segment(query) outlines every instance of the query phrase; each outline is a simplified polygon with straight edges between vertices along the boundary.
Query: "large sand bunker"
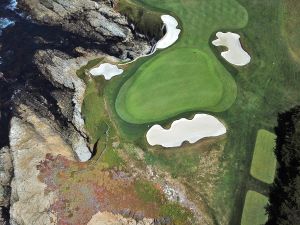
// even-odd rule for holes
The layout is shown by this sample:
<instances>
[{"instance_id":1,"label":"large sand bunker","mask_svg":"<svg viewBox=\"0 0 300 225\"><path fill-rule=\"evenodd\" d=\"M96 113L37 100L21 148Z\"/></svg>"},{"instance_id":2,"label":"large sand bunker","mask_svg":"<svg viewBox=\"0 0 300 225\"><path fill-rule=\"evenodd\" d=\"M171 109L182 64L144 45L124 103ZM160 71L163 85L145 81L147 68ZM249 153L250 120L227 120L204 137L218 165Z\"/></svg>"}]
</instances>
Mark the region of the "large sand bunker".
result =
<instances>
[{"instance_id":1,"label":"large sand bunker","mask_svg":"<svg viewBox=\"0 0 300 225\"><path fill-rule=\"evenodd\" d=\"M184 141L187 141L192 144L203 138L208 137L214 137L222 135L226 133L226 129L224 125L220 121L214 117L210 115L204 114L196 114L192 120L189 120L184 118L174 121L169 129L165 129L159 125L155 125L150 128L146 135L147 140L149 144L153 146L156 145L160 145L164 147L177 147L181 146Z\"/></svg>"},{"instance_id":2,"label":"large sand bunker","mask_svg":"<svg viewBox=\"0 0 300 225\"><path fill-rule=\"evenodd\" d=\"M224 46L228 48L228 50L221 53L221 56L225 59L230 63L237 66L242 66L246 65L250 62L251 58L249 54L242 48L240 41L240 35L230 32L225 33L221 32L217 32L216 36L219 38L213 41L212 40L212 44L216 46Z\"/></svg>"},{"instance_id":3,"label":"large sand bunker","mask_svg":"<svg viewBox=\"0 0 300 225\"><path fill-rule=\"evenodd\" d=\"M180 29L177 29L178 23L175 18L169 15L162 15L161 18L163 22L166 27L166 33L164 37L160 40L158 41L156 45L156 49L163 49L167 48L176 42L178 38L181 31Z\"/></svg>"},{"instance_id":4,"label":"large sand bunker","mask_svg":"<svg viewBox=\"0 0 300 225\"><path fill-rule=\"evenodd\" d=\"M113 65L109 63L103 63L105 64L101 64L99 67L91 69L90 72L93 76L98 76L102 75L104 76L106 80L110 80L113 77L119 75L123 73L123 70L118 68L116 65Z\"/></svg>"}]
</instances>

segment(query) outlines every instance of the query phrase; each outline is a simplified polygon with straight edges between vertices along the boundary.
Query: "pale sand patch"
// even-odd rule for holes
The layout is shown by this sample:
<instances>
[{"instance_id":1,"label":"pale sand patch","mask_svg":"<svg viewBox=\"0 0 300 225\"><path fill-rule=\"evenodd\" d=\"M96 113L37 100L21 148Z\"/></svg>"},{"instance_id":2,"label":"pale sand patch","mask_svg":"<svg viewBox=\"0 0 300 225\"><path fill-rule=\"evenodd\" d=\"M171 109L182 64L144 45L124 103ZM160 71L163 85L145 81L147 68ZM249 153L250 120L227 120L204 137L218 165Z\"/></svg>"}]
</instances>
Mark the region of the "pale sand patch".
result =
<instances>
[{"instance_id":1,"label":"pale sand patch","mask_svg":"<svg viewBox=\"0 0 300 225\"><path fill-rule=\"evenodd\" d=\"M159 125L155 125L150 128L146 135L147 140L149 144L153 146L156 145L160 145L164 147L177 147L181 146L184 141L187 141L192 144L203 138L208 137L214 137L222 135L226 133L226 129L224 125L220 121L214 117L210 115L204 114L196 114L192 120L189 120L184 118L174 121L169 129L165 129Z\"/></svg>"},{"instance_id":2,"label":"pale sand patch","mask_svg":"<svg viewBox=\"0 0 300 225\"><path fill-rule=\"evenodd\" d=\"M161 18L166 27L166 33L164 37L160 40L158 41L156 45L156 49L163 49L167 48L176 42L179 37L179 35L181 31L180 29L177 29L178 23L175 18L169 15L162 15Z\"/></svg>"},{"instance_id":3,"label":"pale sand patch","mask_svg":"<svg viewBox=\"0 0 300 225\"><path fill-rule=\"evenodd\" d=\"M149 219L145 218L142 220L138 222L137 223L134 219L128 218L124 218L123 216L116 214L117 215L107 212L99 212L93 216L91 220L86 224L89 225L150 225L154 224L153 219Z\"/></svg>"},{"instance_id":4,"label":"pale sand patch","mask_svg":"<svg viewBox=\"0 0 300 225\"><path fill-rule=\"evenodd\" d=\"M109 63L103 63L105 64L101 64L99 67L91 69L90 72L93 76L98 76L102 75L104 76L106 80L110 80L113 77L119 75L123 73L123 70L118 68L117 66Z\"/></svg>"},{"instance_id":5,"label":"pale sand patch","mask_svg":"<svg viewBox=\"0 0 300 225\"><path fill-rule=\"evenodd\" d=\"M242 47L240 41L240 35L230 32L225 33L221 32L217 32L216 35L218 39L212 41L212 44L216 46L224 46L228 48L228 51L221 52L221 56L230 63L237 66L242 66L246 65L251 61L251 57L250 56Z\"/></svg>"}]
</instances>

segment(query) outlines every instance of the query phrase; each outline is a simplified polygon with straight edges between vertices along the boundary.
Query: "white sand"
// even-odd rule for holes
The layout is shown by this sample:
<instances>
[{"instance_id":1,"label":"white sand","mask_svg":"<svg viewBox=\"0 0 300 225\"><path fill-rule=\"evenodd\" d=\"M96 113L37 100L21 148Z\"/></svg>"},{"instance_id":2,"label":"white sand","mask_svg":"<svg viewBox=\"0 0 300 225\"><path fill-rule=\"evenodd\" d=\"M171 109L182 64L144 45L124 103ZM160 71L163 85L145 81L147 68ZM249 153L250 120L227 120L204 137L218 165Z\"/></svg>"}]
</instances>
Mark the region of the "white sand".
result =
<instances>
[{"instance_id":1,"label":"white sand","mask_svg":"<svg viewBox=\"0 0 300 225\"><path fill-rule=\"evenodd\" d=\"M212 44L216 46L224 46L228 48L228 51L221 52L221 56L225 59L230 63L237 66L242 66L246 65L250 62L251 58L249 54L242 48L240 41L240 35L230 32L225 33L221 32L217 32L216 37L219 38L213 41L212 40Z\"/></svg>"},{"instance_id":2,"label":"white sand","mask_svg":"<svg viewBox=\"0 0 300 225\"><path fill-rule=\"evenodd\" d=\"M106 80L110 80L113 77L119 75L123 73L123 70L118 68L116 65L113 65L109 63L103 63L105 64L101 64L99 67L91 69L90 72L93 76L98 76L102 75L104 76Z\"/></svg>"},{"instance_id":3,"label":"white sand","mask_svg":"<svg viewBox=\"0 0 300 225\"><path fill-rule=\"evenodd\" d=\"M158 41L156 45L156 49L163 49L167 48L176 42L179 37L179 35L181 31L180 29L177 29L178 23L175 18L169 15L162 15L161 18L166 27L166 33L164 37L160 40Z\"/></svg>"},{"instance_id":4,"label":"white sand","mask_svg":"<svg viewBox=\"0 0 300 225\"><path fill-rule=\"evenodd\" d=\"M163 22L166 27L166 33L162 39L158 41L149 54L140 56L133 60L126 63L120 64L118 65L125 65L130 64L136 61L141 58L146 57L153 55L156 51L158 49L164 49L170 46L176 42L178 40L181 30L176 28L178 25L178 23L174 17L167 15L162 15L161 18Z\"/></svg>"},{"instance_id":5,"label":"white sand","mask_svg":"<svg viewBox=\"0 0 300 225\"><path fill-rule=\"evenodd\" d=\"M204 114L196 114L192 120L189 120L184 118L174 121L169 129L165 129L159 125L155 125L150 128L146 135L147 140L149 144L153 146L156 145L160 145L164 147L177 147L181 146L184 141L187 141L192 144L203 138L208 137L214 137L222 135L226 133L226 129L224 125L220 121L214 117L210 115Z\"/></svg>"}]
</instances>

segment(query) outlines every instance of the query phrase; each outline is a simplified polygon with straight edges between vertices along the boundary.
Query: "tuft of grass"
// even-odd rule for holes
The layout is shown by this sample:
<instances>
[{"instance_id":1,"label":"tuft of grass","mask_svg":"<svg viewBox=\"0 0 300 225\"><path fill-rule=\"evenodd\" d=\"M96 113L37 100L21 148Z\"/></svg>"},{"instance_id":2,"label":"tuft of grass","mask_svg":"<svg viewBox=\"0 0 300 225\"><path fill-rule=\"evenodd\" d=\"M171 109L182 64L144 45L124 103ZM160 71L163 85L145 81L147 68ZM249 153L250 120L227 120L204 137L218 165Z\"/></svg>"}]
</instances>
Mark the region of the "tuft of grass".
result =
<instances>
[{"instance_id":1,"label":"tuft of grass","mask_svg":"<svg viewBox=\"0 0 300 225\"><path fill-rule=\"evenodd\" d=\"M161 152L163 151L153 152L147 151L145 154L145 160L147 164L152 165L160 166L160 167L165 169L171 174L173 178L182 177L188 176L196 172L199 162L199 153L196 152L192 154L185 154L173 152Z\"/></svg>"},{"instance_id":2,"label":"tuft of grass","mask_svg":"<svg viewBox=\"0 0 300 225\"><path fill-rule=\"evenodd\" d=\"M119 155L115 149L108 149L103 153L101 163L103 163L106 169L119 168L123 166L124 165L124 161Z\"/></svg>"},{"instance_id":3,"label":"tuft of grass","mask_svg":"<svg viewBox=\"0 0 300 225\"><path fill-rule=\"evenodd\" d=\"M160 216L164 217L168 217L172 220L172 224L177 225L182 225L193 224L194 217L193 216L191 212L187 209L181 206L177 203L168 203L164 205L163 205L160 210Z\"/></svg>"},{"instance_id":4,"label":"tuft of grass","mask_svg":"<svg viewBox=\"0 0 300 225\"><path fill-rule=\"evenodd\" d=\"M174 225L183 225L194 224L194 217L191 211L177 203L178 202L169 202L163 195L160 190L156 188L152 182L145 180L138 180L135 184L135 188L136 192L140 199L141 199L146 203L155 203L159 205L160 205L159 212L159 216L166 218L169 218Z\"/></svg>"},{"instance_id":5,"label":"tuft of grass","mask_svg":"<svg viewBox=\"0 0 300 225\"><path fill-rule=\"evenodd\" d=\"M161 204L163 200L163 196L161 192L154 186L154 184L146 180L137 180L135 184L135 190L140 199L141 199L146 203L153 203Z\"/></svg>"}]
</instances>

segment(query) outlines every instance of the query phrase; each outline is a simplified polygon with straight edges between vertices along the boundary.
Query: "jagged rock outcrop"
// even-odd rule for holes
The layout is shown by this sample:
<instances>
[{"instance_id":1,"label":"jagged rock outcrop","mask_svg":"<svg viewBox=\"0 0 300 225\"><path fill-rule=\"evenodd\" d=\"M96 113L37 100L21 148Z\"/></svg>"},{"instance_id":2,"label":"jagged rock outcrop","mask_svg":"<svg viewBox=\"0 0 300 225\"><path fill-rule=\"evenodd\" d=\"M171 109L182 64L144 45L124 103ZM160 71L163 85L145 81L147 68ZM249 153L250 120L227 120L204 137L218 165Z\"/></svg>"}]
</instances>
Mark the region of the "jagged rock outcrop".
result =
<instances>
[{"instance_id":1,"label":"jagged rock outcrop","mask_svg":"<svg viewBox=\"0 0 300 225\"><path fill-rule=\"evenodd\" d=\"M136 36L132 30L132 28L126 18L112 8L114 1L108 0L75 0L71 1L67 0L20 0L19 4L21 8L26 10L32 18L40 23L45 24L60 26L65 30L100 43L112 43L110 50L112 54L117 55L124 59L128 58L136 58L137 56L144 55L151 50L150 44L139 36Z\"/></svg>"},{"instance_id":2,"label":"jagged rock outcrop","mask_svg":"<svg viewBox=\"0 0 300 225\"><path fill-rule=\"evenodd\" d=\"M37 167L47 154L56 155L62 155L70 159L74 159L72 154L71 147L65 142L60 133L51 126L47 120L47 119L38 117L35 113L23 104L19 109L19 111L21 118L14 117L11 122L10 138L11 152L14 170L14 176L11 185L12 190L10 214L11 218L10 223L13 225L30 224L55 224L56 218L49 210L51 204L55 199L56 193L46 191L46 185L39 180L39 172Z\"/></svg>"},{"instance_id":3,"label":"jagged rock outcrop","mask_svg":"<svg viewBox=\"0 0 300 225\"><path fill-rule=\"evenodd\" d=\"M57 100L59 99L62 111L70 111L69 106L73 107L72 113L70 118L72 122L78 131L85 135L84 122L81 116L81 107L84 96L85 89L86 87L83 81L76 75L76 71L85 64L94 57L84 57L72 58L68 55L62 52L55 50L41 50L36 53L34 57L34 61L42 75L47 79L55 86L69 93L64 95L60 97L54 93L53 94ZM64 104L63 100L64 100L70 104ZM66 114L65 117L70 116ZM72 95L70 95L71 91Z\"/></svg>"},{"instance_id":4,"label":"jagged rock outcrop","mask_svg":"<svg viewBox=\"0 0 300 225\"><path fill-rule=\"evenodd\" d=\"M84 82L77 76L76 71L90 60L96 57L96 56L92 54L84 57L73 58L62 52L55 50L42 50L35 53L34 61L42 75L61 91L54 91L52 94L57 101L57 104L61 111L64 117L68 119L72 126L69 127L67 137L71 133L73 134L71 143L74 151L77 155L80 161L86 161L90 159L91 155L90 151L86 143L86 132L84 126L84 122L81 115L81 108L84 97L85 89L86 88ZM72 132L69 131L75 128Z\"/></svg>"}]
</instances>

